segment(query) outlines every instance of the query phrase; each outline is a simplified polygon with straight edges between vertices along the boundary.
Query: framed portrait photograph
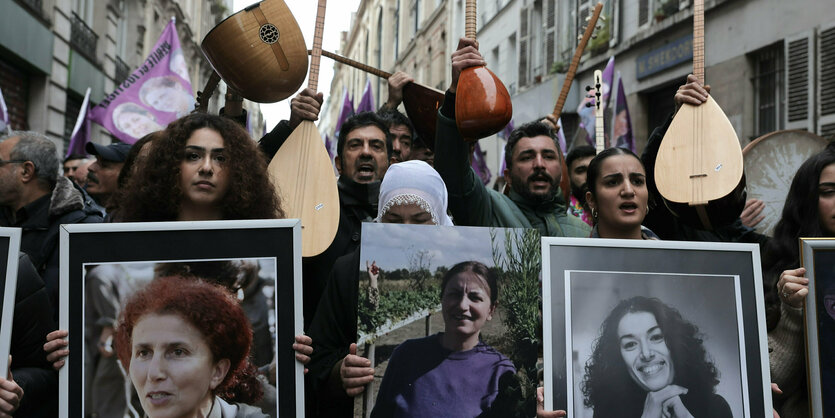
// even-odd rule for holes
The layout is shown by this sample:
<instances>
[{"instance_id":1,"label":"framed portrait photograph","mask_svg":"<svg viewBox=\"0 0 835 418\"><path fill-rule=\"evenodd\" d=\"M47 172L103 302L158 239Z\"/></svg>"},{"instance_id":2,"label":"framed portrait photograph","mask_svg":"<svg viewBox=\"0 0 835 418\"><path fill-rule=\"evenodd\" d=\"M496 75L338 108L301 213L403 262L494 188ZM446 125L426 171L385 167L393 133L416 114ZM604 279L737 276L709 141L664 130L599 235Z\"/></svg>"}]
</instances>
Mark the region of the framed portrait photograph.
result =
<instances>
[{"instance_id":1,"label":"framed portrait photograph","mask_svg":"<svg viewBox=\"0 0 835 418\"><path fill-rule=\"evenodd\" d=\"M542 238L543 276L543 319L545 410L563 409L572 417L615 416L624 417L661 416L760 417L771 415L770 379L759 251L757 245L639 240L556 238Z\"/></svg>"},{"instance_id":2,"label":"framed portrait photograph","mask_svg":"<svg viewBox=\"0 0 835 418\"><path fill-rule=\"evenodd\" d=\"M230 390L226 376L242 363L212 358L217 351L239 359L248 357L254 367L241 376L251 376L245 393L236 395L238 411L252 408L281 416L304 416L303 366L295 360L294 336L302 333L301 240L299 220L241 220L227 221L87 224L62 225L60 233L61 292L59 328L68 331L70 355L59 374L61 417L108 416L143 417L149 407L161 411L190 405L188 393L215 393L212 407L228 407L220 400ZM248 334L247 327L253 331L249 353L239 352ZM260 400L254 400L259 389L263 394Z\"/></svg>"},{"instance_id":3,"label":"framed portrait photograph","mask_svg":"<svg viewBox=\"0 0 835 418\"><path fill-rule=\"evenodd\" d=\"M11 347L12 326L14 318L14 312L17 284L18 265L21 235L21 230L17 228L0 228L0 254L6 254L5 262L0 264L0 290L2 290L2 308L0 308L0 340L0 376L5 378L8 374L9 364L8 359Z\"/></svg>"},{"instance_id":4,"label":"framed portrait photograph","mask_svg":"<svg viewBox=\"0 0 835 418\"><path fill-rule=\"evenodd\" d=\"M809 292L805 301L807 364L809 388L810 412L812 417L819 418L835 416L835 239L823 238L801 238L801 264L806 270L806 276L809 280L808 288Z\"/></svg>"},{"instance_id":5,"label":"framed portrait photograph","mask_svg":"<svg viewBox=\"0 0 835 418\"><path fill-rule=\"evenodd\" d=\"M538 358L541 346L539 308L541 304L540 281L540 237L536 230L366 223L363 227L359 267L358 312L358 354L371 360L376 376L365 392L371 395L356 400L354 416L365 416L372 411L377 416L394 416L405 411L414 416L534 416Z\"/></svg>"}]
</instances>

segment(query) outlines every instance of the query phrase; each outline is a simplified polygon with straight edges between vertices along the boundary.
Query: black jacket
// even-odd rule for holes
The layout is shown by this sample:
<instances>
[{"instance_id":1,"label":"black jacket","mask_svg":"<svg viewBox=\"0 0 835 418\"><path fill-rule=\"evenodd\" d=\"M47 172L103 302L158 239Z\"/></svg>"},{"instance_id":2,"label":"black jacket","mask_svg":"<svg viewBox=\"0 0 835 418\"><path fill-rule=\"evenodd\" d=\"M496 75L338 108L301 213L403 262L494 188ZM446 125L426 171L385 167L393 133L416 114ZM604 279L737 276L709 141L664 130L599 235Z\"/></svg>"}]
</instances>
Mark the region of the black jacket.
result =
<instances>
[{"instance_id":1,"label":"black jacket","mask_svg":"<svg viewBox=\"0 0 835 418\"><path fill-rule=\"evenodd\" d=\"M20 221L15 221L8 208L1 213L0 226L18 227L22 229L21 250L27 254L43 280L50 298L52 308L56 316L58 311L59 281L59 232L61 224L90 223L98 223L103 221L103 216L98 208L91 205L92 200L85 200L84 194L68 179L60 175L51 195L48 198L48 205L43 201L35 201L25 207L36 209L28 213L28 217Z\"/></svg>"},{"instance_id":2,"label":"black jacket","mask_svg":"<svg viewBox=\"0 0 835 418\"><path fill-rule=\"evenodd\" d=\"M47 334L56 329L48 296L44 284L26 254L21 253L19 257L18 272L10 353L12 357L11 370L15 381L22 387L24 394L19 408L15 416L35 417L40 416L57 416L58 406L58 374L52 368L43 349Z\"/></svg>"}]
</instances>

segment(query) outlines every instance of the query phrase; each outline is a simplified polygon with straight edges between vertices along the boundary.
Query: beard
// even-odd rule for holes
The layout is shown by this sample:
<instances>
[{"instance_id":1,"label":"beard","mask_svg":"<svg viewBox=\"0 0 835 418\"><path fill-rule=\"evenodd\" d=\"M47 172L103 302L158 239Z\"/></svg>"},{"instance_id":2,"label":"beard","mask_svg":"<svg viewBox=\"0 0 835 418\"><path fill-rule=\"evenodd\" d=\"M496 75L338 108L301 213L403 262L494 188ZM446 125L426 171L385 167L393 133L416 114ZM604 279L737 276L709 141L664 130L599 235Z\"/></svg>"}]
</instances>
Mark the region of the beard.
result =
<instances>
[{"instance_id":1,"label":"beard","mask_svg":"<svg viewBox=\"0 0 835 418\"><path fill-rule=\"evenodd\" d=\"M511 186L512 190L530 202L534 207L546 202L552 201L556 195L558 190L558 183L555 178L551 177L545 170L533 172L528 178L523 180L522 177L511 174ZM530 183L534 181L540 181L545 180L550 184L550 188L546 191L535 192L531 191Z\"/></svg>"},{"instance_id":2,"label":"beard","mask_svg":"<svg viewBox=\"0 0 835 418\"><path fill-rule=\"evenodd\" d=\"M572 182L571 184L571 193L581 204L585 205L585 193L586 189L585 184L577 186L575 186Z\"/></svg>"}]
</instances>

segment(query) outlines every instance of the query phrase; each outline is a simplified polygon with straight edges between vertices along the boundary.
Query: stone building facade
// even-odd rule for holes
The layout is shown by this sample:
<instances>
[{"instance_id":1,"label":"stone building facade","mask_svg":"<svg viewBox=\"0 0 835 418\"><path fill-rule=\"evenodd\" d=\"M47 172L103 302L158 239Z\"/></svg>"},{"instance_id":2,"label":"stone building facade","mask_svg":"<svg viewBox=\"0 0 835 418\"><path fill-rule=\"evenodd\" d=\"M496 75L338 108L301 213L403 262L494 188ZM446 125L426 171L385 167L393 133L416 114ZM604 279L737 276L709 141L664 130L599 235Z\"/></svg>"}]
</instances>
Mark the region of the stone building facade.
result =
<instances>
[{"instance_id":1,"label":"stone building facade","mask_svg":"<svg viewBox=\"0 0 835 418\"><path fill-rule=\"evenodd\" d=\"M87 87L91 87L91 102L95 104L102 100L144 60L170 19L174 17L195 92L202 89L212 70L198 47L204 35L231 12L232 0L7 0L0 3L0 85L9 109L12 129L24 129L42 132L55 141L60 150L65 151ZM249 112L254 132L262 133L264 121L259 108L254 103L244 102ZM107 144L115 139L103 128L94 124L91 140ZM220 87L210 104L210 111L216 112L219 107L217 98L223 98L224 87Z\"/></svg>"}]
</instances>

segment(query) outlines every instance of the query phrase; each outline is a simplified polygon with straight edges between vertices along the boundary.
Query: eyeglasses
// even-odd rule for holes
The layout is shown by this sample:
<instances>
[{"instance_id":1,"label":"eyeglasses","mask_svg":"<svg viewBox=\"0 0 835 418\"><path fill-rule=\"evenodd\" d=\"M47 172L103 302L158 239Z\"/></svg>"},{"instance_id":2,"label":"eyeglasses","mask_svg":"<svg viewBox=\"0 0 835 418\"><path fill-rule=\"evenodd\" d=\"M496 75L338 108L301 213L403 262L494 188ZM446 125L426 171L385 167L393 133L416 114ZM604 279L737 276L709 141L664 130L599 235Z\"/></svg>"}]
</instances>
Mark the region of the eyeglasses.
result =
<instances>
[{"instance_id":1,"label":"eyeglasses","mask_svg":"<svg viewBox=\"0 0 835 418\"><path fill-rule=\"evenodd\" d=\"M23 163L28 161L30 160L22 160L18 159L14 160L4 160L0 159L0 166L13 163Z\"/></svg>"}]
</instances>

